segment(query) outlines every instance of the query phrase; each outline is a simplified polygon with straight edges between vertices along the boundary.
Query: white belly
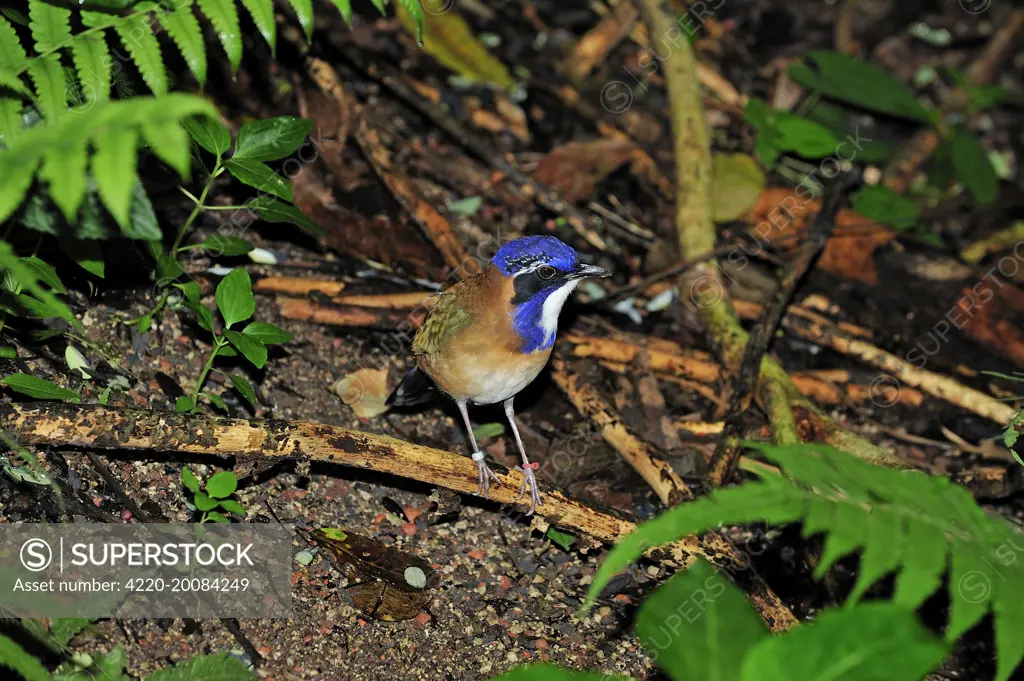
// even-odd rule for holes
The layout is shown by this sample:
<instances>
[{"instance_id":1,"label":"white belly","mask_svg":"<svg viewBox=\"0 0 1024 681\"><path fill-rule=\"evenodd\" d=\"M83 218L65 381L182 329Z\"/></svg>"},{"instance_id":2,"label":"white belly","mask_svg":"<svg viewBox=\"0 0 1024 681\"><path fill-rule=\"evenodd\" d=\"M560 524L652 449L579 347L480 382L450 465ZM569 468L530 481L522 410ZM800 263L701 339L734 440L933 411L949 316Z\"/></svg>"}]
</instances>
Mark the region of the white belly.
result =
<instances>
[{"instance_id":1,"label":"white belly","mask_svg":"<svg viewBox=\"0 0 1024 681\"><path fill-rule=\"evenodd\" d=\"M543 368L544 363L524 366L521 370L511 371L500 371L488 370L481 366L479 373L470 370L465 373L472 376L473 394L468 397L472 403L484 405L502 402L517 394L535 379Z\"/></svg>"}]
</instances>

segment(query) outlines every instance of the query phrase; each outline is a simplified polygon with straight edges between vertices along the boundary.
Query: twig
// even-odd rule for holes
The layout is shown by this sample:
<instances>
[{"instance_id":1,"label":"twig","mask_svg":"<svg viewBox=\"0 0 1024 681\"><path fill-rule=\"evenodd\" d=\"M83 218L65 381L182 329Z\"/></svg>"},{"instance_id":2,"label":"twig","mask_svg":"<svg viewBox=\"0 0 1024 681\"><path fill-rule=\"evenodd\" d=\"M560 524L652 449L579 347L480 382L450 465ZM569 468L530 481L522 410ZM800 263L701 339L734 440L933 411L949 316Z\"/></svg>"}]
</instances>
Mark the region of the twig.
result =
<instances>
[{"instance_id":1,"label":"twig","mask_svg":"<svg viewBox=\"0 0 1024 681\"><path fill-rule=\"evenodd\" d=\"M372 328L387 330L394 330L408 324L418 327L422 320L427 308L412 311L391 309L383 307L366 307L310 298L297 298L278 296L276 302L281 316L291 319L341 327Z\"/></svg>"},{"instance_id":2,"label":"twig","mask_svg":"<svg viewBox=\"0 0 1024 681\"><path fill-rule=\"evenodd\" d=\"M612 10L606 14L600 21L577 42L569 57L564 62L563 69L569 78L575 82L580 82L589 74L596 64L604 60L607 56L631 31L638 18L635 10L628 0L619 0Z\"/></svg>"},{"instance_id":3,"label":"twig","mask_svg":"<svg viewBox=\"0 0 1024 681\"><path fill-rule=\"evenodd\" d=\"M507 176L518 185L519 193L534 199L544 207L562 216L577 234L593 247L603 251L610 250L608 244L594 231L588 227L588 221L582 213L551 189L541 184L490 149L487 145L465 130L449 115L404 84L399 76L392 73L390 68L365 63L354 50L342 48L343 55L352 65L373 80L386 87L407 104L411 106L483 162Z\"/></svg>"},{"instance_id":4,"label":"twig","mask_svg":"<svg viewBox=\"0 0 1024 681\"><path fill-rule=\"evenodd\" d=\"M552 363L552 374L555 382L580 413L595 424L602 436L644 479L666 506L673 506L693 498L693 492L667 462L653 455L649 445L633 435L596 391L588 386L580 385L562 360L555 359ZM762 616L773 621L778 628L786 628L797 623L796 618L758 574L750 569L745 579L749 597ZM699 543L702 554L719 556L718 564L744 565L740 551L718 532L707 532L702 538L690 540Z\"/></svg>"},{"instance_id":5,"label":"twig","mask_svg":"<svg viewBox=\"0 0 1024 681\"><path fill-rule=\"evenodd\" d=\"M707 257L716 249L716 230L712 221L710 207L712 170L709 137L701 103L699 86L694 73L695 62L691 47L687 40L678 40L668 60L662 60L672 114L676 171L676 228L682 257L688 259ZM691 296L715 353L726 367L735 371L738 367L748 339L726 295L727 291L716 262L698 264L681 277L680 290ZM761 366L763 381L780 383L776 396L784 396L809 414L818 427L811 432L821 433L831 443L867 460L900 463L891 453L856 435L840 428L821 413L801 395L782 367L769 358ZM670 35L675 23L663 10L659 0L634 0L652 36Z\"/></svg>"},{"instance_id":6,"label":"twig","mask_svg":"<svg viewBox=\"0 0 1024 681\"><path fill-rule=\"evenodd\" d=\"M468 494L477 492L477 465L468 457L383 436L330 425L297 421L228 419L195 414L119 409L99 406L52 403L0 404L0 426L23 444L88 447L98 449L172 453L226 457L315 460L398 476ZM615 511L598 509L541 482L544 503L535 512L555 525L613 544L637 529L635 523ZM667 565L685 566L699 556L720 564L722 553L706 552L695 539L687 539L664 548L650 550L647 555ZM490 501L526 510L530 501L516 498L522 481L522 473L493 464L500 483L491 486ZM797 622L786 608L769 607L767 599L755 591L750 599L772 629L781 629Z\"/></svg>"},{"instance_id":7,"label":"twig","mask_svg":"<svg viewBox=\"0 0 1024 681\"><path fill-rule=\"evenodd\" d=\"M730 403L725 430L705 477L705 485L709 488L719 487L731 476L741 455L740 434L742 421L749 411L755 395L755 385L763 359L798 286L821 253L833 228L836 215L847 190L856 180L856 173L850 172L837 177L826 189L821 208L809 227L807 238L801 246L784 274L770 303L764 306L758 319L750 333L739 369L734 375L729 391ZM766 385L765 401L772 426L772 438L778 444L794 444L799 442L795 420L784 394L777 385Z\"/></svg>"}]
</instances>

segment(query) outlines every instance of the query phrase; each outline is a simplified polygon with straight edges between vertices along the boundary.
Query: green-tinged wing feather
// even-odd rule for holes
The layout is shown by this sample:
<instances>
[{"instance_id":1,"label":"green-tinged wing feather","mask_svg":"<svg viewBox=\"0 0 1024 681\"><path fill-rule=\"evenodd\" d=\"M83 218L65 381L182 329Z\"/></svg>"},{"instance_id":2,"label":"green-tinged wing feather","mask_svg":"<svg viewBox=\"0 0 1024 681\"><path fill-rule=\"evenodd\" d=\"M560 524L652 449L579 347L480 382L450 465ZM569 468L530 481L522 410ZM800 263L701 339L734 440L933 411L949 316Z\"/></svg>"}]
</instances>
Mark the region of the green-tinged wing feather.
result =
<instances>
[{"instance_id":1,"label":"green-tinged wing feather","mask_svg":"<svg viewBox=\"0 0 1024 681\"><path fill-rule=\"evenodd\" d=\"M471 324L472 320L470 313L460 306L453 295L441 294L437 299L429 314L413 340L412 349L415 355L434 354L444 349L460 332Z\"/></svg>"}]
</instances>

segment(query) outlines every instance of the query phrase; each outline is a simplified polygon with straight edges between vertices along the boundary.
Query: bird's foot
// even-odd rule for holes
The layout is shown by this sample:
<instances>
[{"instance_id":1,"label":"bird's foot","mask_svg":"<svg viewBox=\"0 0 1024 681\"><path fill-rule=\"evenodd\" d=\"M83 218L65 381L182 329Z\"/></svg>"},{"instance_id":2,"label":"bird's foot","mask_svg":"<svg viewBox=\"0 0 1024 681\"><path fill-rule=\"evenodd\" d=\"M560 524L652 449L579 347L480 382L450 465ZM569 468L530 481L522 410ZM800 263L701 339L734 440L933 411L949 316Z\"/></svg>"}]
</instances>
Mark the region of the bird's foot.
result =
<instances>
[{"instance_id":1,"label":"bird's foot","mask_svg":"<svg viewBox=\"0 0 1024 681\"><path fill-rule=\"evenodd\" d=\"M484 458L485 456L481 450L473 453L471 457L478 465L478 482L479 480L478 494L486 499L489 498L489 488L491 479L498 483L497 475L486 465Z\"/></svg>"},{"instance_id":2,"label":"bird's foot","mask_svg":"<svg viewBox=\"0 0 1024 681\"><path fill-rule=\"evenodd\" d=\"M542 503L535 475L535 471L539 469L540 464L536 462L523 464L521 468L524 475L524 480L517 497L517 501L523 497L528 486L531 494L531 500L529 508L526 515L533 515L536 505L542 505Z\"/></svg>"}]
</instances>

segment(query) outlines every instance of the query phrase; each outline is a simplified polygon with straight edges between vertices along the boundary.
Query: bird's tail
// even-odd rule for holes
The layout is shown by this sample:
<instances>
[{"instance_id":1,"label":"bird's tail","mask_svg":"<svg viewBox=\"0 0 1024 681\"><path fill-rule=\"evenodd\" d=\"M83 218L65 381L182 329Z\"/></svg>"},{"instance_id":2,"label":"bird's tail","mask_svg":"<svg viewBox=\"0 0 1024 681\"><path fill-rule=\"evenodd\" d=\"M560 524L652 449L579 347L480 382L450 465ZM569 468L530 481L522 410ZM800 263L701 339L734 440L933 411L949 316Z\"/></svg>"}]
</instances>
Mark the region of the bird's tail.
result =
<instances>
[{"instance_id":1,"label":"bird's tail","mask_svg":"<svg viewBox=\"0 0 1024 681\"><path fill-rule=\"evenodd\" d=\"M429 402L435 397L437 390L431 379L417 367L413 367L403 378L399 384L386 400L387 406L413 406Z\"/></svg>"}]
</instances>

